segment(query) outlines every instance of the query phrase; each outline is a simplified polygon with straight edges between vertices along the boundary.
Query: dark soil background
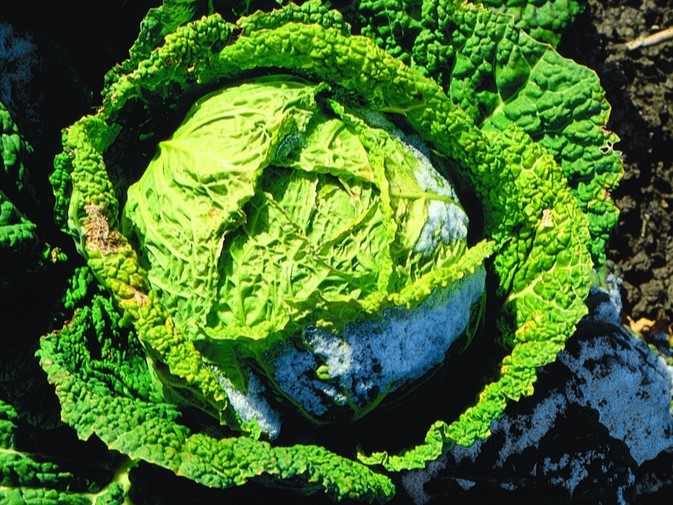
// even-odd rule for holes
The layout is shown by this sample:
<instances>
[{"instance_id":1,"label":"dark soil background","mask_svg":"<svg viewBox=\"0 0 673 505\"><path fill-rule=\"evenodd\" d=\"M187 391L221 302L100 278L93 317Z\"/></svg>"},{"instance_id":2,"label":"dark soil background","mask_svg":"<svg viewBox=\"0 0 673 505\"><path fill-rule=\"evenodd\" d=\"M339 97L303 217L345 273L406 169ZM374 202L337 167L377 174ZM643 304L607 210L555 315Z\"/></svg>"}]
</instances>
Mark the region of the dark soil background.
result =
<instances>
[{"instance_id":1,"label":"dark soil background","mask_svg":"<svg viewBox=\"0 0 673 505\"><path fill-rule=\"evenodd\" d=\"M610 244L609 255L622 279L625 322L639 332L673 335L673 244L671 238L673 201L673 39L663 40L650 46L629 50L629 43L673 27L673 0L609 0L605 1L589 1L587 7L564 37L560 52L593 69L598 73L613 110L608 127L622 138L616 149L622 151L625 171L621 186L612 194L622 214Z\"/></svg>"}]
</instances>

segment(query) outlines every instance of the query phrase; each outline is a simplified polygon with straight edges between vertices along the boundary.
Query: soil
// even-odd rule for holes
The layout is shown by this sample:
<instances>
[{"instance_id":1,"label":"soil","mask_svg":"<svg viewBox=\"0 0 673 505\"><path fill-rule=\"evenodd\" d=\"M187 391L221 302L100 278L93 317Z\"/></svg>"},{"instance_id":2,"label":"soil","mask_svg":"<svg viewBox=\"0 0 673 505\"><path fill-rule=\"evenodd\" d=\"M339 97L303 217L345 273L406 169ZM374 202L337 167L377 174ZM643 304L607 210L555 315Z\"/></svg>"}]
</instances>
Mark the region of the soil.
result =
<instances>
[{"instance_id":1,"label":"soil","mask_svg":"<svg viewBox=\"0 0 673 505\"><path fill-rule=\"evenodd\" d=\"M587 8L568 31L559 49L561 53L595 70L598 74L606 91L612 112L608 128L618 134L622 141L615 147L622 152L625 172L621 185L612 193L621 214L609 247L609 256L621 278L625 320L633 328L643 333L673 334L673 244L671 237L673 222L673 48L673 39L663 40L645 47L629 49L631 42L673 27L673 0L610 0L606 1L589 1Z\"/></svg>"}]
</instances>

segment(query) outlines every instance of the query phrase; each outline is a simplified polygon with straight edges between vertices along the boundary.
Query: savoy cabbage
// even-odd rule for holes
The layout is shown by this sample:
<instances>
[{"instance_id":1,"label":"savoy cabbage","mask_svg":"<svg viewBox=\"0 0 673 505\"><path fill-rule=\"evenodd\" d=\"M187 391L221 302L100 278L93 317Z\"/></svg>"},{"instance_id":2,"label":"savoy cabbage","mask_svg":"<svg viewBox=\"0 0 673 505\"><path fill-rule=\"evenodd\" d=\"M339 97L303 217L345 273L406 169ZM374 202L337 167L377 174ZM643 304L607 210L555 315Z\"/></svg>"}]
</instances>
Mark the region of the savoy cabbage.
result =
<instances>
[{"instance_id":1,"label":"savoy cabbage","mask_svg":"<svg viewBox=\"0 0 673 505\"><path fill-rule=\"evenodd\" d=\"M605 262L605 244L617 215L609 194L622 172L613 134L604 130L609 110L596 76L526 34L526 11L515 2L501 12L458 0L329 3L313 0L253 12L247 1L228 8L200 0L168 0L148 13L128 60L109 71L99 109L67 128L51 179L56 197L55 218L87 263L75 270L62 303L65 325L41 339L39 359L60 401L62 418L84 441L94 435L125 458L104 499L123 500L129 485L126 475L135 462L145 461L210 487L227 488L253 481L364 501L387 501L394 495L397 472L426 466L455 444L467 446L489 435L489 426L513 400L532 394L538 368L553 361L585 312L592 272ZM410 431L416 438L404 444L367 443L366 419L373 413L396 416L396 405L427 386L427 408ZM465 399L453 394L444 378L476 344L488 349L486 366ZM556 43L559 33L543 22L531 32ZM576 3L542 2L572 17ZM336 436L342 423L350 423L346 445ZM8 404L0 421L10 424L16 415Z\"/></svg>"}]
</instances>

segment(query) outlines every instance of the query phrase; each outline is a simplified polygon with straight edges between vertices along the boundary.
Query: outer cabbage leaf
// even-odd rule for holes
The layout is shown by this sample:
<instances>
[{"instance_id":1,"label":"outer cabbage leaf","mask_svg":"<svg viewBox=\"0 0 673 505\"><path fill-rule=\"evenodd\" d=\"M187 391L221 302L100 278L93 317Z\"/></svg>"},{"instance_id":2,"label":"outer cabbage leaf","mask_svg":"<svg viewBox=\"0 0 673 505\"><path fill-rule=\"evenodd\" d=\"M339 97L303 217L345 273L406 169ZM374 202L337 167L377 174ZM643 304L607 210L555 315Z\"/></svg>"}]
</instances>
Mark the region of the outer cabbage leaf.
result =
<instances>
[{"instance_id":1,"label":"outer cabbage leaf","mask_svg":"<svg viewBox=\"0 0 673 505\"><path fill-rule=\"evenodd\" d=\"M85 479L86 471L74 472L65 465L38 454L32 454L21 451L14 442L14 437L18 427L18 415L11 405L4 403L0 399L0 503L16 505L120 505L129 503L127 499L129 484L127 478L128 467L123 465L109 484L101 486L92 479Z\"/></svg>"},{"instance_id":2,"label":"outer cabbage leaf","mask_svg":"<svg viewBox=\"0 0 673 505\"><path fill-rule=\"evenodd\" d=\"M93 460L87 458L91 455L75 437L67 438L69 451L66 455L57 447L65 430L58 422L58 403L34 356L38 338L49 327L51 311L67 274L68 266L63 264L65 254L43 242L44 236L49 234L49 225L40 217L41 196L35 187L40 158L36 156L6 108L0 103L0 296L3 318L0 333L0 469L0 503L45 505L76 504L126 504L128 467L122 462L120 468L113 468L119 458L100 458L99 452Z\"/></svg>"},{"instance_id":3,"label":"outer cabbage leaf","mask_svg":"<svg viewBox=\"0 0 673 505\"><path fill-rule=\"evenodd\" d=\"M37 226L25 216L14 204L4 192L0 191L0 249L5 257L8 253L17 254L24 253L33 249L38 244L38 240L36 232Z\"/></svg>"},{"instance_id":4,"label":"outer cabbage leaf","mask_svg":"<svg viewBox=\"0 0 673 505\"><path fill-rule=\"evenodd\" d=\"M538 41L548 43L555 47L559 44L564 31L582 11L585 5L585 0L481 0L480 3L489 8L512 16L517 27L523 29Z\"/></svg>"},{"instance_id":5,"label":"outer cabbage leaf","mask_svg":"<svg viewBox=\"0 0 673 505\"><path fill-rule=\"evenodd\" d=\"M213 13L212 0L165 0L163 4L148 11L141 23L138 36L129 51L129 58L106 75L105 80L106 86L127 71L131 69L150 54L156 47L162 44L165 36L171 33L180 26L203 15Z\"/></svg>"},{"instance_id":6,"label":"outer cabbage leaf","mask_svg":"<svg viewBox=\"0 0 673 505\"><path fill-rule=\"evenodd\" d=\"M81 438L86 440L95 433L109 448L127 455L134 461L142 460L159 465L185 477L210 487L224 488L254 480L262 482L288 480L306 492L324 491L337 499L347 498L384 501L392 495L393 487L387 477L376 474L362 464L344 458L321 447L296 445L289 447L276 447L251 437L214 436L196 432L181 420L182 414L175 404L167 403L156 388L145 355L133 332L123 328L121 317L109 295L92 285L86 295L79 282L73 283L80 295L69 294L69 298L78 305L72 319L60 330L42 339L39 355L41 363L61 402L63 420L74 427Z\"/></svg>"},{"instance_id":7,"label":"outer cabbage leaf","mask_svg":"<svg viewBox=\"0 0 673 505\"><path fill-rule=\"evenodd\" d=\"M496 258L494 267L500 274L502 281L511 282L511 290L502 309L511 316L515 332L507 337L512 348L512 353L503 359L498 379L484 388L477 403L468 409L453 424L442 421L434 423L422 444L399 455L391 456L384 452L369 456L361 455L360 459L370 464L381 464L392 471L424 467L428 462L436 459L452 444L470 446L474 440L488 437L490 421L503 412L508 401L532 395L537 369L553 361L574 331L576 322L584 315L585 309L577 303L576 294L562 287L587 283L590 265L586 262L588 231L575 225L579 222L586 222L573 197L567 193L552 198L545 204L542 217L533 228L527 240L524 231L519 237L520 241L509 242ZM537 185L560 176L553 160L540 146L535 144L523 132L511 131L504 133L486 130L487 136L504 149L511 166L516 164L522 168L517 180L524 188L528 184ZM534 202L540 195L529 194L523 201ZM506 281L507 275L512 269L516 270L510 281ZM518 267L521 255L525 255L525 261Z\"/></svg>"},{"instance_id":8,"label":"outer cabbage leaf","mask_svg":"<svg viewBox=\"0 0 673 505\"><path fill-rule=\"evenodd\" d=\"M39 242L37 234L37 226L17 206L23 201L28 190L27 184L28 180L26 165L26 157L31 153L31 148L21 136L8 110L0 102L0 254L4 269L7 268L7 275L9 276L17 261L21 261L33 251L38 248ZM4 284L8 281L4 275L0 284L0 289L4 289Z\"/></svg>"},{"instance_id":9,"label":"outer cabbage leaf","mask_svg":"<svg viewBox=\"0 0 673 505\"><path fill-rule=\"evenodd\" d=\"M340 29L291 21L284 23L279 15L271 26L258 29L246 19L240 22L241 31L214 15L176 29L148 58L110 84L101 110L70 128L59 164L73 180L70 208L71 231L78 236L95 276L111 291L127 322L133 322L150 361L167 366L171 382L185 402L196 397L200 407L226 409L226 400L199 363L198 356L173 326L145 281L145 274L138 266L137 255L117 229L118 204L106 170L106 155L118 141L137 135L153 135L151 125L142 125L123 135L118 122L126 106L145 102L148 108L193 96L202 88L237 79L242 73L260 68L294 72L341 87L348 93L356 93L368 109L403 117L420 137L454 161L465 179L471 183L481 202L486 220L484 234L496 243L495 272L505 304L505 339L514 349L503 361L499 377L485 388L476 405L454 422L440 422L430 429L427 444L396 459L383 454L367 459L395 470L421 466L454 443L467 445L488 435L490 422L502 414L507 401L531 394L537 368L553 360L586 310L583 302L589 288L590 265L588 222L567 187L567 181L551 156L513 123L500 130L483 124L480 130L473 117L455 105L440 86L382 51L366 38L346 36ZM231 455L228 464L256 465L257 457ZM314 461L322 452L292 454L301 461ZM229 442L209 439L203 448L212 457L212 448ZM59 393L64 403L77 405L77 397L65 397ZM106 415L124 420L123 409ZM241 444L251 444L255 439L235 438ZM92 426L95 432L106 430L103 426ZM220 480L219 485L229 485L231 481ZM88 401L76 408L82 412ZM335 477L328 471L324 478Z\"/></svg>"},{"instance_id":10,"label":"outer cabbage leaf","mask_svg":"<svg viewBox=\"0 0 673 505\"><path fill-rule=\"evenodd\" d=\"M383 47L391 54L410 64L411 56L408 52L410 45L423 29L427 19L422 19L422 12L431 6L442 3L434 0L360 0L353 2L335 1L331 3L345 14L362 33L375 40L379 46ZM557 46L565 29L571 24L584 7L584 0L482 0L469 3L482 4L490 10L512 17L516 27L522 29L538 41Z\"/></svg>"},{"instance_id":11,"label":"outer cabbage leaf","mask_svg":"<svg viewBox=\"0 0 673 505\"><path fill-rule=\"evenodd\" d=\"M0 105L0 137L1 159L2 163L0 173L0 180L5 191L20 192L27 190L27 180L28 176L25 161L26 157L32 150L20 134L17 125L15 124L9 111L1 102Z\"/></svg>"},{"instance_id":12,"label":"outer cabbage leaf","mask_svg":"<svg viewBox=\"0 0 673 505\"><path fill-rule=\"evenodd\" d=\"M32 147L21 134L8 109L0 102L0 296L6 296L14 302L20 299L19 293L27 291L41 274L45 273L52 266L65 260L65 255L57 248L44 243L43 238L44 230L38 230L40 202L33 189L29 175L29 167L34 160ZM10 333L13 324L22 325L10 308L4 307L10 315L4 318L4 324Z\"/></svg>"},{"instance_id":13,"label":"outer cabbage leaf","mask_svg":"<svg viewBox=\"0 0 673 505\"><path fill-rule=\"evenodd\" d=\"M547 44L535 40L512 24L511 14L521 8L520 25L533 17L544 26L548 18L560 30L578 10L576 2L542 2L544 7L528 2L494 0L483 4L507 4L496 12L461 0L360 2L358 10L346 17L384 48L443 85L451 97L480 125L492 125L503 131L513 122L549 151L560 165L582 209L590 217L591 251L597 265L604 263L606 243L617 221L618 212L609 195L622 176L620 154L612 149L618 138L605 129L610 110L598 78L594 72L560 56ZM569 16L556 16L557 10Z\"/></svg>"}]
</instances>

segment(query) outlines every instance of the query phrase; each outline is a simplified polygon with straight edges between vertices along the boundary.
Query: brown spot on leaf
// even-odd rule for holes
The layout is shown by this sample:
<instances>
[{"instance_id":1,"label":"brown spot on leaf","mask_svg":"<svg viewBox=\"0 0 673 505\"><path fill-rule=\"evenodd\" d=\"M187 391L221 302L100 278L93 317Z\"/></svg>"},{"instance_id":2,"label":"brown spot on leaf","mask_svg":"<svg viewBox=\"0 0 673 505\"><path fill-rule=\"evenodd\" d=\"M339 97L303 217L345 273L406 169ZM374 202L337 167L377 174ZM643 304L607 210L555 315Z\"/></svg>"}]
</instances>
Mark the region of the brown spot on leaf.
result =
<instances>
[{"instance_id":1,"label":"brown spot on leaf","mask_svg":"<svg viewBox=\"0 0 673 505\"><path fill-rule=\"evenodd\" d=\"M141 307L147 305L148 301L148 297L146 294L139 290L135 288L133 288L133 300L135 304Z\"/></svg>"},{"instance_id":2,"label":"brown spot on leaf","mask_svg":"<svg viewBox=\"0 0 673 505\"><path fill-rule=\"evenodd\" d=\"M540 226L544 228L552 228L554 225L552 217L552 211L549 209L544 209L543 211L543 215L540 224Z\"/></svg>"},{"instance_id":3,"label":"brown spot on leaf","mask_svg":"<svg viewBox=\"0 0 673 505\"><path fill-rule=\"evenodd\" d=\"M102 253L107 254L115 252L124 245L124 237L116 230L110 230L109 224L107 218L100 207L93 205L88 205L84 207L88 217L84 219L84 229L88 247L99 251Z\"/></svg>"}]
</instances>

